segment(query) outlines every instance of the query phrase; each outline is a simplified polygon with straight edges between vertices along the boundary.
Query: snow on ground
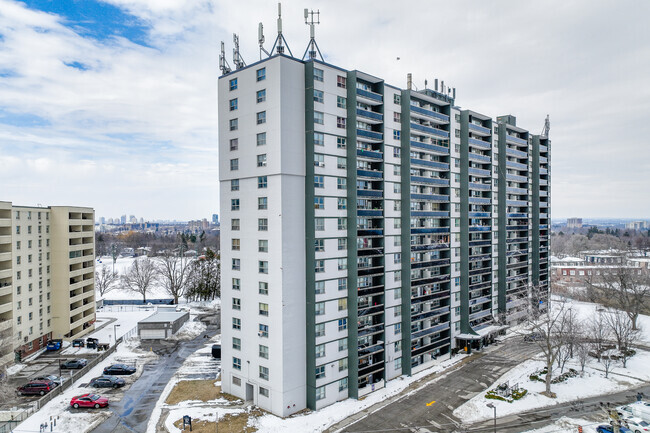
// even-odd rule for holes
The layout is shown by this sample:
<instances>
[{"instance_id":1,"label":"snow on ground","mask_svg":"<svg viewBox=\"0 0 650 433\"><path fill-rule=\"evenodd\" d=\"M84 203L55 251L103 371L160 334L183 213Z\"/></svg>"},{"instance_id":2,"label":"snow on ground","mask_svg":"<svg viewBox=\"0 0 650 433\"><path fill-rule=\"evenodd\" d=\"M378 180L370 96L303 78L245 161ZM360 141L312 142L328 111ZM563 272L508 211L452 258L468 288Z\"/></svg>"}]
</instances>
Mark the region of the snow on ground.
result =
<instances>
[{"instance_id":1,"label":"snow on ground","mask_svg":"<svg viewBox=\"0 0 650 433\"><path fill-rule=\"evenodd\" d=\"M562 417L553 423L542 428L527 431L523 433L548 433L571 432L577 432L579 426L583 426L583 433L596 433L596 427L604 423L594 424L593 422L582 419Z\"/></svg>"},{"instance_id":2,"label":"snow on ground","mask_svg":"<svg viewBox=\"0 0 650 433\"><path fill-rule=\"evenodd\" d=\"M111 415L107 409L91 410L75 410L70 407L70 401L72 397L89 392L95 392L85 388L79 387L78 384L88 383L93 378L101 375L105 366L116 362L136 364L140 367L145 362L157 356L152 353L135 350L132 344L120 344L116 350L103 361L99 363L83 376L75 380L76 385L71 387L45 405L37 412L29 417L13 430L14 433L29 433L38 432L41 423L49 421L51 417L57 417L57 426L55 431L80 433L89 431Z\"/></svg>"},{"instance_id":3,"label":"snow on ground","mask_svg":"<svg viewBox=\"0 0 650 433\"><path fill-rule=\"evenodd\" d=\"M114 333L116 329L118 338L130 332L137 327L138 322L150 316L156 312L156 307L137 308L129 308L128 311L120 311L118 306L112 306L113 308L109 307L105 307L98 310L96 314L98 319L110 321L104 328L95 331L86 337L98 338L100 342L109 342L112 344L115 342ZM113 321L109 320L117 319Z\"/></svg>"},{"instance_id":4,"label":"snow on ground","mask_svg":"<svg viewBox=\"0 0 650 433\"><path fill-rule=\"evenodd\" d=\"M168 340L176 340L180 341L193 339L198 336L202 333L207 329L206 325L202 322L198 321L190 320L181 327L178 332L167 339Z\"/></svg>"}]
</instances>

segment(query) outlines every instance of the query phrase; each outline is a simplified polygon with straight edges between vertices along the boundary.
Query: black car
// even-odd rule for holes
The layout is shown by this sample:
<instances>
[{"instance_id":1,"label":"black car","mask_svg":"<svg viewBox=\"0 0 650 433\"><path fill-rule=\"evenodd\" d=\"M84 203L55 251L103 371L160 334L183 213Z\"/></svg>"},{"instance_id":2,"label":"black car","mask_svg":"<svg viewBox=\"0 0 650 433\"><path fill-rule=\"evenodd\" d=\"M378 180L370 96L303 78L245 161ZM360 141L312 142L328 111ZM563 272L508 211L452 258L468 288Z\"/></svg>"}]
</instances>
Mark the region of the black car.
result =
<instances>
[{"instance_id":1,"label":"black car","mask_svg":"<svg viewBox=\"0 0 650 433\"><path fill-rule=\"evenodd\" d=\"M40 381L44 381L48 382L49 381L53 382L57 386L62 384L63 383L63 379L62 378L55 375L42 375L44 376L39 376L32 379L32 382Z\"/></svg>"},{"instance_id":2,"label":"black car","mask_svg":"<svg viewBox=\"0 0 650 433\"><path fill-rule=\"evenodd\" d=\"M543 335L539 333L531 333L524 336L524 341L527 342L534 342L543 340Z\"/></svg>"},{"instance_id":3,"label":"black car","mask_svg":"<svg viewBox=\"0 0 650 433\"><path fill-rule=\"evenodd\" d=\"M86 347L90 349L96 349L99 341L97 338L95 338L90 337L86 339Z\"/></svg>"},{"instance_id":4,"label":"black car","mask_svg":"<svg viewBox=\"0 0 650 433\"><path fill-rule=\"evenodd\" d=\"M135 373L137 368L129 366L122 364L114 364L104 368L103 373L105 375L130 375Z\"/></svg>"},{"instance_id":5,"label":"black car","mask_svg":"<svg viewBox=\"0 0 650 433\"><path fill-rule=\"evenodd\" d=\"M85 341L82 337L81 339L74 339L72 343L72 347L84 347L85 345Z\"/></svg>"},{"instance_id":6,"label":"black car","mask_svg":"<svg viewBox=\"0 0 650 433\"><path fill-rule=\"evenodd\" d=\"M100 377L94 378L90 381L89 385L97 388L116 388L121 387L125 385L125 381L124 379L112 376L102 376Z\"/></svg>"},{"instance_id":7,"label":"black car","mask_svg":"<svg viewBox=\"0 0 650 433\"><path fill-rule=\"evenodd\" d=\"M211 349L212 357L220 360L221 358L221 345L219 344L213 344Z\"/></svg>"},{"instance_id":8,"label":"black car","mask_svg":"<svg viewBox=\"0 0 650 433\"><path fill-rule=\"evenodd\" d=\"M86 359L80 358L82 359L77 359L69 360L61 364L61 368L64 369L80 369L86 366L88 362Z\"/></svg>"}]
</instances>

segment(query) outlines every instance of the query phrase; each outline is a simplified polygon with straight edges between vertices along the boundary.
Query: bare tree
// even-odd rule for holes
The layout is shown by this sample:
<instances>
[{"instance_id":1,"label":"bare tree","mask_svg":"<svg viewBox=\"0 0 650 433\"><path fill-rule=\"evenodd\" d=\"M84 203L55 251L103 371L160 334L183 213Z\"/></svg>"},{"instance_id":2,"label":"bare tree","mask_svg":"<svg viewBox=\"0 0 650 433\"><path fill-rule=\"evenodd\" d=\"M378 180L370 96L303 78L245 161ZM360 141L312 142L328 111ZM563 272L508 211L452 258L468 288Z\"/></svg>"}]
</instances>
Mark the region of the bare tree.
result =
<instances>
[{"instance_id":1,"label":"bare tree","mask_svg":"<svg viewBox=\"0 0 650 433\"><path fill-rule=\"evenodd\" d=\"M603 355L602 353L600 358L605 371L605 378L608 378L608 376L611 370L615 364L616 362L616 357L612 355L611 350L604 354Z\"/></svg>"},{"instance_id":2,"label":"bare tree","mask_svg":"<svg viewBox=\"0 0 650 433\"><path fill-rule=\"evenodd\" d=\"M142 295L144 304L146 302L146 297L151 288L152 284L157 280L156 268L152 260L146 257L135 259L125 275L122 276L122 282L124 287L137 293Z\"/></svg>"},{"instance_id":3,"label":"bare tree","mask_svg":"<svg viewBox=\"0 0 650 433\"><path fill-rule=\"evenodd\" d=\"M99 292L102 297L107 293L115 289L118 286L115 284L119 279L118 273L113 272L107 265L102 265L100 270L95 272L95 285Z\"/></svg>"},{"instance_id":4,"label":"bare tree","mask_svg":"<svg viewBox=\"0 0 650 433\"><path fill-rule=\"evenodd\" d=\"M611 335L611 332L602 315L602 309L597 314L593 315L587 326L587 330L589 338L591 341L593 349L599 362L601 361L601 355L604 350Z\"/></svg>"},{"instance_id":5,"label":"bare tree","mask_svg":"<svg viewBox=\"0 0 650 433\"><path fill-rule=\"evenodd\" d=\"M625 369L626 367L626 363L630 356L630 347L632 343L638 340L640 333L640 329L634 329L632 325L632 320L623 312L616 310L610 310L604 315L606 324L617 342L617 346L620 353L620 358Z\"/></svg>"},{"instance_id":6,"label":"bare tree","mask_svg":"<svg viewBox=\"0 0 650 433\"><path fill-rule=\"evenodd\" d=\"M185 259L181 256L180 258L170 253L167 253L159 257L155 258L158 277L163 284L168 294L174 298L174 303L177 304L180 297L184 296L190 279L191 267L188 263L184 263Z\"/></svg>"},{"instance_id":7,"label":"bare tree","mask_svg":"<svg viewBox=\"0 0 650 433\"><path fill-rule=\"evenodd\" d=\"M217 298L221 296L220 287L220 258L218 254L208 248L204 258L200 258L192 262L192 268L187 290L187 295L188 299L199 300L209 300Z\"/></svg>"},{"instance_id":8,"label":"bare tree","mask_svg":"<svg viewBox=\"0 0 650 433\"><path fill-rule=\"evenodd\" d=\"M6 366L0 365L0 402L7 401L15 395L15 388L9 384ZM13 351L14 344L17 340L11 333L11 327L10 329L0 333L0 359L9 354Z\"/></svg>"},{"instance_id":9,"label":"bare tree","mask_svg":"<svg viewBox=\"0 0 650 433\"><path fill-rule=\"evenodd\" d=\"M560 369L560 373L563 373L567 361L574 357L574 351L577 344L583 337L583 327L575 311L570 307L564 312L564 316L561 329L558 329L558 337L562 343L558 351L557 364Z\"/></svg>"},{"instance_id":10,"label":"bare tree","mask_svg":"<svg viewBox=\"0 0 650 433\"><path fill-rule=\"evenodd\" d=\"M589 358L589 353L591 350L591 343L585 340L582 340L577 343L575 347L575 351L576 357L581 367L581 373L584 373L584 369Z\"/></svg>"}]
</instances>

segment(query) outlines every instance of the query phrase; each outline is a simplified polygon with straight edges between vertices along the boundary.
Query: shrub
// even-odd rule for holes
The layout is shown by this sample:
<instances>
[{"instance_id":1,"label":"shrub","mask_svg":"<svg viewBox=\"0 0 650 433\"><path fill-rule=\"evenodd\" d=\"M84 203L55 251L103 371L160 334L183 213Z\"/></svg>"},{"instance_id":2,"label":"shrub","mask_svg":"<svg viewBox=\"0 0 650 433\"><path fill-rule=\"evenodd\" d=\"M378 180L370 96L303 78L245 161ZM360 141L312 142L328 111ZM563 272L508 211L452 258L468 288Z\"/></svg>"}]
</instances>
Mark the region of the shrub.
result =
<instances>
[{"instance_id":1,"label":"shrub","mask_svg":"<svg viewBox=\"0 0 650 433\"><path fill-rule=\"evenodd\" d=\"M511 394L511 398L508 398L498 395L495 390L491 390L486 393L485 398L490 399L504 401L510 403L516 400L519 400L524 397L527 393L526 389L521 388L517 390L513 390Z\"/></svg>"}]
</instances>

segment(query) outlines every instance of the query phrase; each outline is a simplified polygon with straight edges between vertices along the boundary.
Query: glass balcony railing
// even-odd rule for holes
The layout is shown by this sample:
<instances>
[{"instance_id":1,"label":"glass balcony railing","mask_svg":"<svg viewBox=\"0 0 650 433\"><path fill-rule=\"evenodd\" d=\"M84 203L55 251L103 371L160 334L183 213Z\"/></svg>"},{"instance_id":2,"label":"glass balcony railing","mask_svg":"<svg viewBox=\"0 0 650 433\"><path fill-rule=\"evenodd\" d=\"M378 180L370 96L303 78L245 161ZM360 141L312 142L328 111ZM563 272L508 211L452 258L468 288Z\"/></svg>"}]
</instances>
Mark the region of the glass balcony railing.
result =
<instances>
[{"instance_id":1,"label":"glass balcony railing","mask_svg":"<svg viewBox=\"0 0 650 433\"><path fill-rule=\"evenodd\" d=\"M520 145L527 145L527 141L523 139L507 134L506 137L506 141Z\"/></svg>"},{"instance_id":2,"label":"glass balcony railing","mask_svg":"<svg viewBox=\"0 0 650 433\"><path fill-rule=\"evenodd\" d=\"M448 179L433 178L416 176L411 176L411 182L414 183L424 183L428 184L445 186L449 186L450 183Z\"/></svg>"},{"instance_id":3,"label":"glass balcony railing","mask_svg":"<svg viewBox=\"0 0 650 433\"><path fill-rule=\"evenodd\" d=\"M447 155L450 153L449 148L447 147L431 144L419 142L420 141L411 140L410 143L412 147L433 151Z\"/></svg>"},{"instance_id":4,"label":"glass balcony railing","mask_svg":"<svg viewBox=\"0 0 650 433\"><path fill-rule=\"evenodd\" d=\"M441 201L448 202L451 196L447 195L433 194L411 194L411 199L414 200L436 201Z\"/></svg>"},{"instance_id":5,"label":"glass balcony railing","mask_svg":"<svg viewBox=\"0 0 650 433\"><path fill-rule=\"evenodd\" d=\"M469 152L469 159L472 160L486 162L488 163L491 162L491 158L489 156L478 154L471 152Z\"/></svg>"},{"instance_id":6,"label":"glass balcony railing","mask_svg":"<svg viewBox=\"0 0 650 433\"><path fill-rule=\"evenodd\" d=\"M476 175L474 176L486 177L491 176L491 171L489 170L480 169L476 168L469 168L469 174Z\"/></svg>"},{"instance_id":7,"label":"glass balcony railing","mask_svg":"<svg viewBox=\"0 0 650 433\"><path fill-rule=\"evenodd\" d=\"M360 129L357 128L357 135L362 137L366 137L372 139L380 141L383 140L383 135L382 133Z\"/></svg>"},{"instance_id":8,"label":"glass balcony railing","mask_svg":"<svg viewBox=\"0 0 650 433\"><path fill-rule=\"evenodd\" d=\"M525 164L519 163L512 161L506 161L506 167L511 168L513 168L519 170L527 170L528 168L529 167Z\"/></svg>"},{"instance_id":9,"label":"glass balcony railing","mask_svg":"<svg viewBox=\"0 0 650 433\"><path fill-rule=\"evenodd\" d=\"M358 88L356 88L356 91L357 95L370 99L380 102L383 100L382 95L369 91Z\"/></svg>"},{"instance_id":10,"label":"glass balcony railing","mask_svg":"<svg viewBox=\"0 0 650 433\"><path fill-rule=\"evenodd\" d=\"M491 130L488 128L471 123L469 123L469 129L475 131L485 134L491 134Z\"/></svg>"},{"instance_id":11,"label":"glass balcony railing","mask_svg":"<svg viewBox=\"0 0 650 433\"><path fill-rule=\"evenodd\" d=\"M512 156L514 156L520 158L526 158L528 157L527 153L516 149L510 148L508 148L510 147L506 148L506 154Z\"/></svg>"},{"instance_id":12,"label":"glass balcony railing","mask_svg":"<svg viewBox=\"0 0 650 433\"><path fill-rule=\"evenodd\" d=\"M473 138L469 137L469 144L472 146L478 147L482 149L491 149L491 143L486 141Z\"/></svg>"},{"instance_id":13,"label":"glass balcony railing","mask_svg":"<svg viewBox=\"0 0 650 433\"><path fill-rule=\"evenodd\" d=\"M358 116L369 118L374 120L383 121L383 114L357 108L356 112Z\"/></svg>"},{"instance_id":14,"label":"glass balcony railing","mask_svg":"<svg viewBox=\"0 0 650 433\"><path fill-rule=\"evenodd\" d=\"M410 107L411 111L415 112L435 118L442 121L449 122L449 116L430 110L420 107L412 105L410 105Z\"/></svg>"},{"instance_id":15,"label":"glass balcony railing","mask_svg":"<svg viewBox=\"0 0 650 433\"><path fill-rule=\"evenodd\" d=\"M413 165L417 165L429 167L436 168L443 170L449 170L449 164L447 163L443 163L435 161L430 161L412 158L411 159L411 164Z\"/></svg>"},{"instance_id":16,"label":"glass balcony railing","mask_svg":"<svg viewBox=\"0 0 650 433\"><path fill-rule=\"evenodd\" d=\"M434 135L446 138L450 137L449 136L449 132L435 128L430 127L422 125L415 123L411 122L411 128L415 130Z\"/></svg>"},{"instance_id":17,"label":"glass balcony railing","mask_svg":"<svg viewBox=\"0 0 650 433\"><path fill-rule=\"evenodd\" d=\"M382 152L376 151L365 150L361 149L357 149L357 155L360 156L376 159L383 159L383 155Z\"/></svg>"}]
</instances>

